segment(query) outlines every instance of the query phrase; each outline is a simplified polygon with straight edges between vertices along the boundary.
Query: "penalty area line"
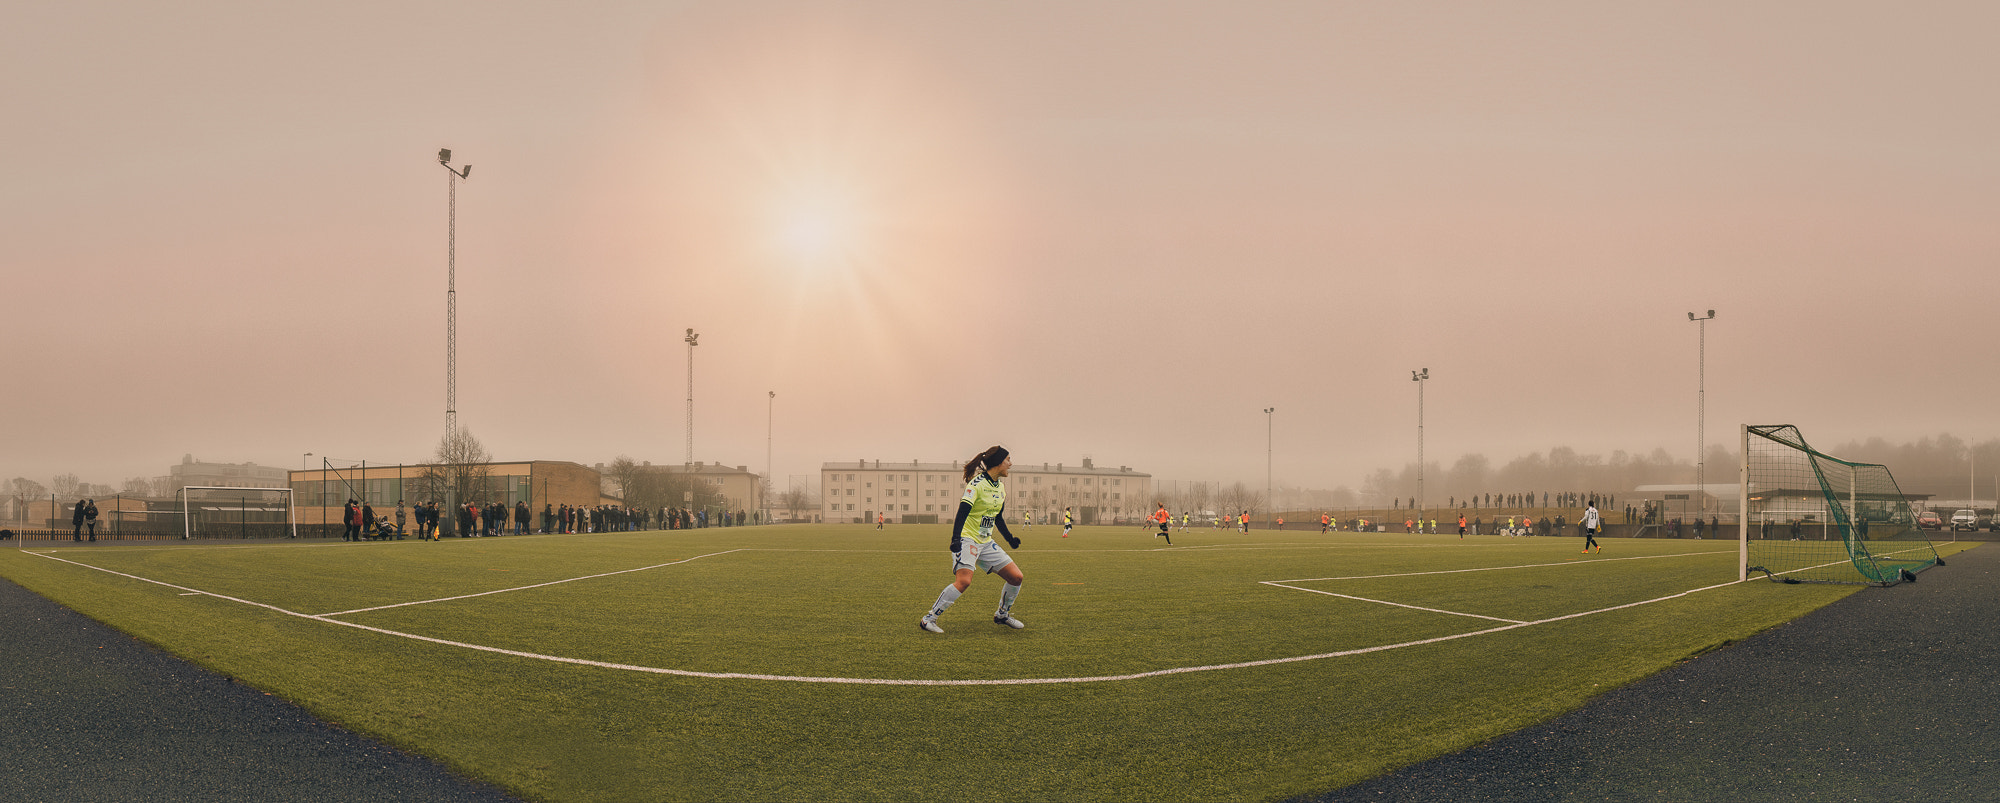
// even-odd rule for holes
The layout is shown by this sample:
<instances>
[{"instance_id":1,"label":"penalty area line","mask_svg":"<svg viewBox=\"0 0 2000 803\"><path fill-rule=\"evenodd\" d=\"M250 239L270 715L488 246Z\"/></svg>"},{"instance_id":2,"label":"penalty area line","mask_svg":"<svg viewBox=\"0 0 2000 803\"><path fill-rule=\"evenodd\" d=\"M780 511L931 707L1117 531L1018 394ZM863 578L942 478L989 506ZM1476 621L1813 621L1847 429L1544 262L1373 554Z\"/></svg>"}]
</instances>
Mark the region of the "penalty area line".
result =
<instances>
[{"instance_id":1,"label":"penalty area line","mask_svg":"<svg viewBox=\"0 0 2000 803\"><path fill-rule=\"evenodd\" d=\"M376 611L402 607L460 600L496 594L540 588L584 580L595 579L683 564L704 558L728 554L745 550L740 548L721 552L705 554L678 561L649 566L509 588L443 598L416 601L326 613L316 616L337 616Z\"/></svg>"},{"instance_id":2,"label":"penalty area line","mask_svg":"<svg viewBox=\"0 0 2000 803\"><path fill-rule=\"evenodd\" d=\"M1305 578L1276 581L1259 581L1271 584L1328 581L1378 579L1505 570L1587 565L1615 561L1643 560L1695 556L1733 555L1733 552L1717 551L1647 556L1639 556L1581 561L1570 559L1560 563L1550 563L1418 572L1357 576Z\"/></svg>"}]
</instances>

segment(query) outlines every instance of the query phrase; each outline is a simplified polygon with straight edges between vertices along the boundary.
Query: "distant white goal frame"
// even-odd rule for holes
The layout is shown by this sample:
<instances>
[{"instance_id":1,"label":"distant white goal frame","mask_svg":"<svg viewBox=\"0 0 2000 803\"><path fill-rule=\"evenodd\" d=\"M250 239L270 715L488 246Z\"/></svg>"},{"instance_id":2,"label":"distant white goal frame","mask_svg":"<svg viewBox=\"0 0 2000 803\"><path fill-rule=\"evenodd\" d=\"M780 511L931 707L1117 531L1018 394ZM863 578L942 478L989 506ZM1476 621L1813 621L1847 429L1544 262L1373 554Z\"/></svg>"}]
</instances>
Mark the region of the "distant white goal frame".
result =
<instances>
[{"instance_id":1,"label":"distant white goal frame","mask_svg":"<svg viewBox=\"0 0 2000 803\"><path fill-rule=\"evenodd\" d=\"M208 486L184 486L176 493L180 498L184 533L183 540L191 540L191 525L192 521L190 508L191 500L188 491L198 490L252 491L284 494L287 521L293 538L297 538L297 523L294 488L288 487L209 486Z\"/></svg>"}]
</instances>

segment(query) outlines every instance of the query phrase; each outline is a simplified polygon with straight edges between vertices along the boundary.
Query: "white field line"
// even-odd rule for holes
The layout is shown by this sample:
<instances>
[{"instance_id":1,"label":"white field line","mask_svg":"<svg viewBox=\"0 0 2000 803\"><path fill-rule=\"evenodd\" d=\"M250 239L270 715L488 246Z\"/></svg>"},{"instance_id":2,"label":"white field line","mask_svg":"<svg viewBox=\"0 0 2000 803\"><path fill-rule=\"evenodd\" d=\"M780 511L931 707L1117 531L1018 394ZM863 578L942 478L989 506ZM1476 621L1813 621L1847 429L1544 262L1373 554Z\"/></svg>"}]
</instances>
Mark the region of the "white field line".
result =
<instances>
[{"instance_id":1,"label":"white field line","mask_svg":"<svg viewBox=\"0 0 2000 803\"><path fill-rule=\"evenodd\" d=\"M1651 556L1642 556L1552 563L1420 572L1359 576L1307 578L1277 581L1264 581L1274 583L1280 582L1289 583L1346 580L1359 580L1431 575L1552 567L1579 566L1615 561L1642 560L1679 557L1724 555L1733 553L1719 550L1707 552L1685 553Z\"/></svg>"},{"instance_id":2,"label":"white field line","mask_svg":"<svg viewBox=\"0 0 2000 803\"><path fill-rule=\"evenodd\" d=\"M1429 608L1381 600L1365 598L1320 590L1287 585L1279 582L1261 581L1260 584L1359 601L1406 608L1415 610L1519 624L1523 621L1439 609Z\"/></svg>"},{"instance_id":3,"label":"white field line","mask_svg":"<svg viewBox=\"0 0 2000 803\"><path fill-rule=\"evenodd\" d=\"M794 676L745 673L703 672L621 664L503 649L407 633L282 609L271 605L211 593L94 566L38 552L28 552L38 556L147 583L200 594L313 621L429 643L515 657L600 668L693 678L890 686L992 686L1069 684L1135 680L1198 672L1252 668L1352 656L1445 642L1625 609L1665 601L1743 582L1732 581L1638 602L1535 621L1512 624L1465 633L1385 645L1309 655L1222 664L1181 667L1126 674L1060 678L1020 678L964 680L935 680Z\"/></svg>"},{"instance_id":4,"label":"white field line","mask_svg":"<svg viewBox=\"0 0 2000 803\"><path fill-rule=\"evenodd\" d=\"M416 601L326 613L316 616L337 616L382 610L401 607L467 599L496 594L539 588L590 579L595 579L683 564L707 557L723 555L746 550L742 549L735 549L722 552L705 554L678 561L636 568L522 586L443 598Z\"/></svg>"}]
</instances>

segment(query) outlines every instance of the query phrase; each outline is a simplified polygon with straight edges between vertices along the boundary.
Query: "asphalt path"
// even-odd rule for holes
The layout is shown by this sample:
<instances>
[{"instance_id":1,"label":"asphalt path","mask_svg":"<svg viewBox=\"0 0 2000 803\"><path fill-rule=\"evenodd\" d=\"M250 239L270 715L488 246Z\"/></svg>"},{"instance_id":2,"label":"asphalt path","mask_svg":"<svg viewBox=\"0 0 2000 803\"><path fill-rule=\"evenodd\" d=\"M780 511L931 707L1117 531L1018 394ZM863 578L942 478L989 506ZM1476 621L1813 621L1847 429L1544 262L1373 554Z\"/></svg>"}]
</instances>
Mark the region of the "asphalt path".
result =
<instances>
[{"instance_id":1,"label":"asphalt path","mask_svg":"<svg viewBox=\"0 0 2000 803\"><path fill-rule=\"evenodd\" d=\"M0 762L0 801L513 801L503 791L456 776L439 764L325 723L296 706L158 650L0 578Z\"/></svg>"},{"instance_id":2,"label":"asphalt path","mask_svg":"<svg viewBox=\"0 0 2000 803\"><path fill-rule=\"evenodd\" d=\"M1575 712L1468 749L1308 800L1328 803L1370 801L2000 801L2000 546L1986 545L1946 559L1947 564L1921 573L1918 583L1868 588L1804 617L1606 693Z\"/></svg>"}]
</instances>

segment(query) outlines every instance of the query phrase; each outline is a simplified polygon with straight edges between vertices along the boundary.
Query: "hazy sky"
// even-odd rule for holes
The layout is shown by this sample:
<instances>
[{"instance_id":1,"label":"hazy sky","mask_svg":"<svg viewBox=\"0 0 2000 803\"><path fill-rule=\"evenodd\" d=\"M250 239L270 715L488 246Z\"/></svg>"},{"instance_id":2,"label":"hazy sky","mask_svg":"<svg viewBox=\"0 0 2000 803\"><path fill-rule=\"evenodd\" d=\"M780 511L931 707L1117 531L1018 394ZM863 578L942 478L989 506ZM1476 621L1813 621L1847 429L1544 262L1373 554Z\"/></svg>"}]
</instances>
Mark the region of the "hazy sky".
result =
<instances>
[{"instance_id":1,"label":"hazy sky","mask_svg":"<svg viewBox=\"0 0 2000 803\"><path fill-rule=\"evenodd\" d=\"M458 418L500 459L682 461L688 326L697 331L695 458L764 468L767 391L774 391L777 483L834 459L957 460L998 441L1024 461L1130 465L1164 479L1264 479L1266 407L1274 407L1278 482L1328 488L1416 459L1417 368L1425 368L1425 456L1446 465L1468 451L1505 459L1562 444L1589 452L1694 450L1698 310L1718 310L1707 331L1708 440L1731 443L1738 423L1798 423L1816 443L1949 432L1977 440L2000 435L1990 319L2000 314L1999 4L1790 2L1180 3L1146 2L678 3L10 3L0 10L0 144L0 347L6 355L0 478L73 472L94 483L161 474L182 456L297 467L303 453L386 463L423 459L444 429L446 178L435 151L475 168L458 192Z\"/></svg>"}]
</instances>

